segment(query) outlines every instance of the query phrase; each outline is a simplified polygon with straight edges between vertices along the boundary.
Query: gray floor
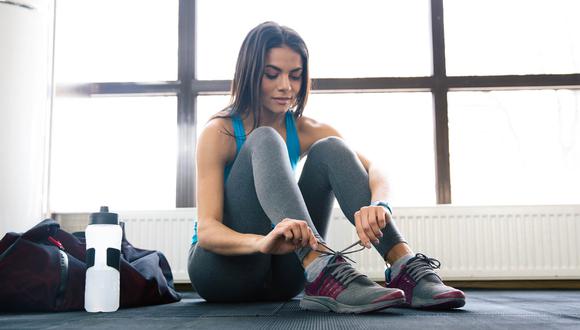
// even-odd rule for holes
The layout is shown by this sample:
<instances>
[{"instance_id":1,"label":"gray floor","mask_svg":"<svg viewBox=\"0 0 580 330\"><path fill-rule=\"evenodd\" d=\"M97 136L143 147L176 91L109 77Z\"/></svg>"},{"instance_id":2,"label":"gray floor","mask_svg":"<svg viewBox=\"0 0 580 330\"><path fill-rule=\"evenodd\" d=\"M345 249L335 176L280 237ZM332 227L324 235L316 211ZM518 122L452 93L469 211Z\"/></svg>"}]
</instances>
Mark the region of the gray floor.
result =
<instances>
[{"instance_id":1,"label":"gray floor","mask_svg":"<svg viewBox=\"0 0 580 330\"><path fill-rule=\"evenodd\" d=\"M357 315L342 315L301 311L298 306L298 299L283 303L225 304L208 304L191 292L183 293L183 301L172 304L120 310L114 313L91 314L84 312L12 314L0 313L0 329L184 329L188 328L205 329L248 329L271 328L290 329L294 328L307 329L504 329L580 329L580 290L466 290L468 301L465 307L459 310L447 312L422 311L394 308L371 314Z\"/></svg>"}]
</instances>

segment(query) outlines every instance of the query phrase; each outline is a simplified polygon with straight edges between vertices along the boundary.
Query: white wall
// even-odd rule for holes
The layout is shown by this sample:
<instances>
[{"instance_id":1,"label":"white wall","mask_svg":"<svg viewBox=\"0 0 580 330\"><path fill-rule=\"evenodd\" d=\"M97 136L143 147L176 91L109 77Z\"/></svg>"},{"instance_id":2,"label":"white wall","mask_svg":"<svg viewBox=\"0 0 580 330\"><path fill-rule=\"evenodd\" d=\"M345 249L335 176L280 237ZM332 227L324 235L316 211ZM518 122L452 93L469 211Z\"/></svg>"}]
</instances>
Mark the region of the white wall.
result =
<instances>
[{"instance_id":1,"label":"white wall","mask_svg":"<svg viewBox=\"0 0 580 330\"><path fill-rule=\"evenodd\" d=\"M46 201L47 162L50 118L50 101L52 93L51 73L52 69L52 43L54 8L54 0L11 0L19 5L0 2L0 228L0 238L8 231L22 232L42 220Z\"/></svg>"}]
</instances>

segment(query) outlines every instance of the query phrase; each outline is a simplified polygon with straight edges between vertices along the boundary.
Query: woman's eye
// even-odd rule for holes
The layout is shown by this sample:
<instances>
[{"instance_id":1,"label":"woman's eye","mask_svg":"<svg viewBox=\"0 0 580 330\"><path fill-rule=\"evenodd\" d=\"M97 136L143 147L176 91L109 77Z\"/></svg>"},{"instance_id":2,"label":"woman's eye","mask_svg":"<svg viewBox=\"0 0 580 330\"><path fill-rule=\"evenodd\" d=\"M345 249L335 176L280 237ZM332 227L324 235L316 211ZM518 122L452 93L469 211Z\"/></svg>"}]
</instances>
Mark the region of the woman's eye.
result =
<instances>
[{"instance_id":1,"label":"woman's eye","mask_svg":"<svg viewBox=\"0 0 580 330\"><path fill-rule=\"evenodd\" d=\"M301 78L301 75L291 75L290 78L291 79L296 81L301 80L302 76Z\"/></svg>"},{"instance_id":2,"label":"woman's eye","mask_svg":"<svg viewBox=\"0 0 580 330\"><path fill-rule=\"evenodd\" d=\"M272 80L277 78L277 74L271 74L265 73L265 75L267 78Z\"/></svg>"}]
</instances>

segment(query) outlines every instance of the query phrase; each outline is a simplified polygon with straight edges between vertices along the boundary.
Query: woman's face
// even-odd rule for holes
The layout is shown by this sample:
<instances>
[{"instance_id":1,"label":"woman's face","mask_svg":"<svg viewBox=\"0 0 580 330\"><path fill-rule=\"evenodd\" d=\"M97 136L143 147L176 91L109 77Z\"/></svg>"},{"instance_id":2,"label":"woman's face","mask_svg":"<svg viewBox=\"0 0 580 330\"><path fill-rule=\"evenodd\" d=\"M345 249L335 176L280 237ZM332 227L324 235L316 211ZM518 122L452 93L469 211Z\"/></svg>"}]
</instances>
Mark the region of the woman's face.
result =
<instances>
[{"instance_id":1,"label":"woman's face","mask_svg":"<svg viewBox=\"0 0 580 330\"><path fill-rule=\"evenodd\" d=\"M263 110L275 113L284 113L294 104L302 83L302 62L301 57L298 53L287 47L284 46L270 49L267 53L266 57L264 73L262 78L261 95Z\"/></svg>"}]
</instances>

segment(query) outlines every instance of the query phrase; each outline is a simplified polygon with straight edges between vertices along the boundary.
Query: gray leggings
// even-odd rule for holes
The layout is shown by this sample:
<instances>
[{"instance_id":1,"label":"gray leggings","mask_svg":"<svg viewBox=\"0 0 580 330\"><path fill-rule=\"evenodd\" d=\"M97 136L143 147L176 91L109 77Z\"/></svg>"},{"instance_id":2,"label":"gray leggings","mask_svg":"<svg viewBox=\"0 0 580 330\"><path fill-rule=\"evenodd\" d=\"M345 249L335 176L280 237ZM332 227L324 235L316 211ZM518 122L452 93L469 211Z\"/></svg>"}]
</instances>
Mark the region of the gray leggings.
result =
<instances>
[{"instance_id":1,"label":"gray leggings","mask_svg":"<svg viewBox=\"0 0 580 330\"><path fill-rule=\"evenodd\" d=\"M278 223L285 218L305 220L319 240L324 242L335 197L348 220L354 224L354 213L364 206L369 205L371 196L367 173L356 155L340 138L330 137L318 141L311 146L297 185L291 166L285 142L275 130L269 127L259 127L250 134L235 161L225 185L223 224L238 232L265 235ZM305 279L301 260L311 251L310 247L299 249L295 254L277 255L256 254L237 256L227 256L216 254L196 245L192 245L189 254L188 270L192 285L202 298L214 302L226 302L268 300L288 300L302 291ZM404 241L392 220L383 230L383 236L375 247L383 257L396 244ZM344 247L330 247L337 250Z\"/></svg>"}]
</instances>

